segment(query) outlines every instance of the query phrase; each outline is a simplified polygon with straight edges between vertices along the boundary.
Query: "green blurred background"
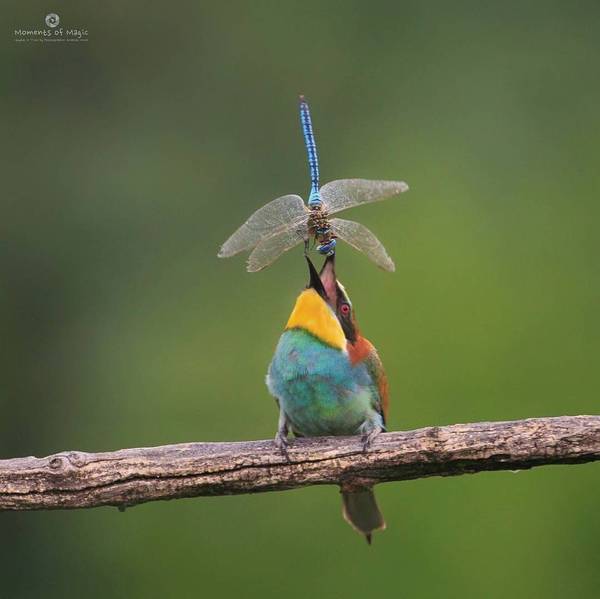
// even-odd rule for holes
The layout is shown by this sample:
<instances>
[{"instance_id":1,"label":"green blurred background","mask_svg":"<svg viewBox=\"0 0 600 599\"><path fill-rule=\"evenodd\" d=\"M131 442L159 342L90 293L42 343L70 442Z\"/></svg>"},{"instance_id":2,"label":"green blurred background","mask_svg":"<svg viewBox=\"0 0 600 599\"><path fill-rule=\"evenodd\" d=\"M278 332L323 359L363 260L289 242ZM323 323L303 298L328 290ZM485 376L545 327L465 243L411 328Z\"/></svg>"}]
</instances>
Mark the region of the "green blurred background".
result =
<instances>
[{"instance_id":1,"label":"green blurred background","mask_svg":"<svg viewBox=\"0 0 600 599\"><path fill-rule=\"evenodd\" d=\"M600 5L596 2L319 2L79 3L56 0L3 6L2 209L0 223L0 326L1 333L0 456L43 455L70 448L91 451L189 441L260 439L274 435L277 413L264 385L264 374L283 325L307 276L300 250L290 252L264 273L248 275L242 259L217 260L218 245L256 208L278 195L308 191L308 177L297 112L297 93L304 92L311 101L323 181L347 177L406 179L412 190L400 199L360 209L350 215L374 230L396 260L397 273L387 275L344 245L339 251L339 275L351 293L363 331L381 352L392 387L391 429L550 415L598 413L600 328L599 207ZM377 489L389 525L370 548L342 521L337 490L331 486L281 493L148 504L121 513L111 508L72 512L0 513L0 597L7 597L330 597L597 597L600 586L600 467L587 465L389 484ZM49 11L58 12L64 25L88 28L88 44L16 44L13 28L40 26Z\"/></svg>"}]
</instances>

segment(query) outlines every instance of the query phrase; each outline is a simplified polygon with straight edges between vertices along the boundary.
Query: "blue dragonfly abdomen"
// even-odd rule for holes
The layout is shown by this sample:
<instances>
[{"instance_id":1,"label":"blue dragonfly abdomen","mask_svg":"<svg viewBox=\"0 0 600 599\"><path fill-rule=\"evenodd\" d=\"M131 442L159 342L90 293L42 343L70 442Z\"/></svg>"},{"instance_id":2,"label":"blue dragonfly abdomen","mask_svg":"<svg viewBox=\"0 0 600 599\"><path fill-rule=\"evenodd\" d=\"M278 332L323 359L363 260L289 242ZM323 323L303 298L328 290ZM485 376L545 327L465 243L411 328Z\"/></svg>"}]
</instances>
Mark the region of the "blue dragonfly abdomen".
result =
<instances>
[{"instance_id":1,"label":"blue dragonfly abdomen","mask_svg":"<svg viewBox=\"0 0 600 599\"><path fill-rule=\"evenodd\" d=\"M319 192L319 171L318 158L309 107L303 95L299 97L300 103L300 118L305 145L307 151L310 179L311 177L311 186L309 194L308 205L310 209L316 209L320 208L322 204Z\"/></svg>"}]
</instances>

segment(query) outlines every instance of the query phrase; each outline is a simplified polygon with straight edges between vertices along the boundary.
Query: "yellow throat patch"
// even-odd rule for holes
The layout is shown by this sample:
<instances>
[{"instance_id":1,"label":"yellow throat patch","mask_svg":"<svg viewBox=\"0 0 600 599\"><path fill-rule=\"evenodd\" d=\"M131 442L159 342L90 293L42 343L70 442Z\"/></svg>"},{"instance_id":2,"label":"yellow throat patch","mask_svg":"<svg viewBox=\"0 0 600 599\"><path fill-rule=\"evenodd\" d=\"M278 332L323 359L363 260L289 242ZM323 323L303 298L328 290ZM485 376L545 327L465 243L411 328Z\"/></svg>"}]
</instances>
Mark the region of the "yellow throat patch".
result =
<instances>
[{"instance_id":1,"label":"yellow throat patch","mask_svg":"<svg viewBox=\"0 0 600 599\"><path fill-rule=\"evenodd\" d=\"M297 328L304 329L325 343L337 349L346 349L346 339L340 323L328 305L314 289L306 289L299 296L284 330Z\"/></svg>"}]
</instances>

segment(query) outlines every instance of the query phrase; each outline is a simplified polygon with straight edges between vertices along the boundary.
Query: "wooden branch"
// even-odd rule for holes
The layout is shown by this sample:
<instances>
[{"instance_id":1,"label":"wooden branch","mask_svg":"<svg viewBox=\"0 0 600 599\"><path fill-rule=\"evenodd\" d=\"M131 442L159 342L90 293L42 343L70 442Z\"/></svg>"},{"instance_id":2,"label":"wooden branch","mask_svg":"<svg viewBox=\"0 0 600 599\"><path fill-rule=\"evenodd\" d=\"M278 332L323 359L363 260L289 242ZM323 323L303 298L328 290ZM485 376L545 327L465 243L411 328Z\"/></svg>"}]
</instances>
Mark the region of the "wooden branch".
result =
<instances>
[{"instance_id":1,"label":"wooden branch","mask_svg":"<svg viewBox=\"0 0 600 599\"><path fill-rule=\"evenodd\" d=\"M600 460L600 416L567 416L506 422L463 424L382 434L367 453L363 453L359 437L336 437L294 440L289 451L289 461L276 449L272 441L260 441L229 443L191 443L149 448L126 449L103 453L64 452L44 458L27 457L0 461L0 510L70 509L103 506L127 507L143 502L187 497L235 494L291 489L309 485L334 484L348 487L434 476L449 476L493 470L517 470L552 464L575 464Z\"/></svg>"}]
</instances>

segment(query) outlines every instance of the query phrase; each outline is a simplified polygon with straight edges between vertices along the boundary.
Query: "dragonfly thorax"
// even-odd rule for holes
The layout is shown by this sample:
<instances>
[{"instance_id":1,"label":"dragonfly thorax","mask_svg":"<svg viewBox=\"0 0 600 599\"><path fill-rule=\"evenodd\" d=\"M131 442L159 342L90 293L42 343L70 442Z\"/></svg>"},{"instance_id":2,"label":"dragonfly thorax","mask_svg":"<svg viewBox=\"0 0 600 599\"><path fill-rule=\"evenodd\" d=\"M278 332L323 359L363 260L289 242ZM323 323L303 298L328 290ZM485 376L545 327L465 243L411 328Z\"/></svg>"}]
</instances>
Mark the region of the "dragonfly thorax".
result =
<instances>
[{"instance_id":1,"label":"dragonfly thorax","mask_svg":"<svg viewBox=\"0 0 600 599\"><path fill-rule=\"evenodd\" d=\"M310 210L308 225L310 233L318 243L317 250L322 254L327 255L331 255L334 251L336 244L336 237L332 230L328 217L328 213L321 203Z\"/></svg>"}]
</instances>

